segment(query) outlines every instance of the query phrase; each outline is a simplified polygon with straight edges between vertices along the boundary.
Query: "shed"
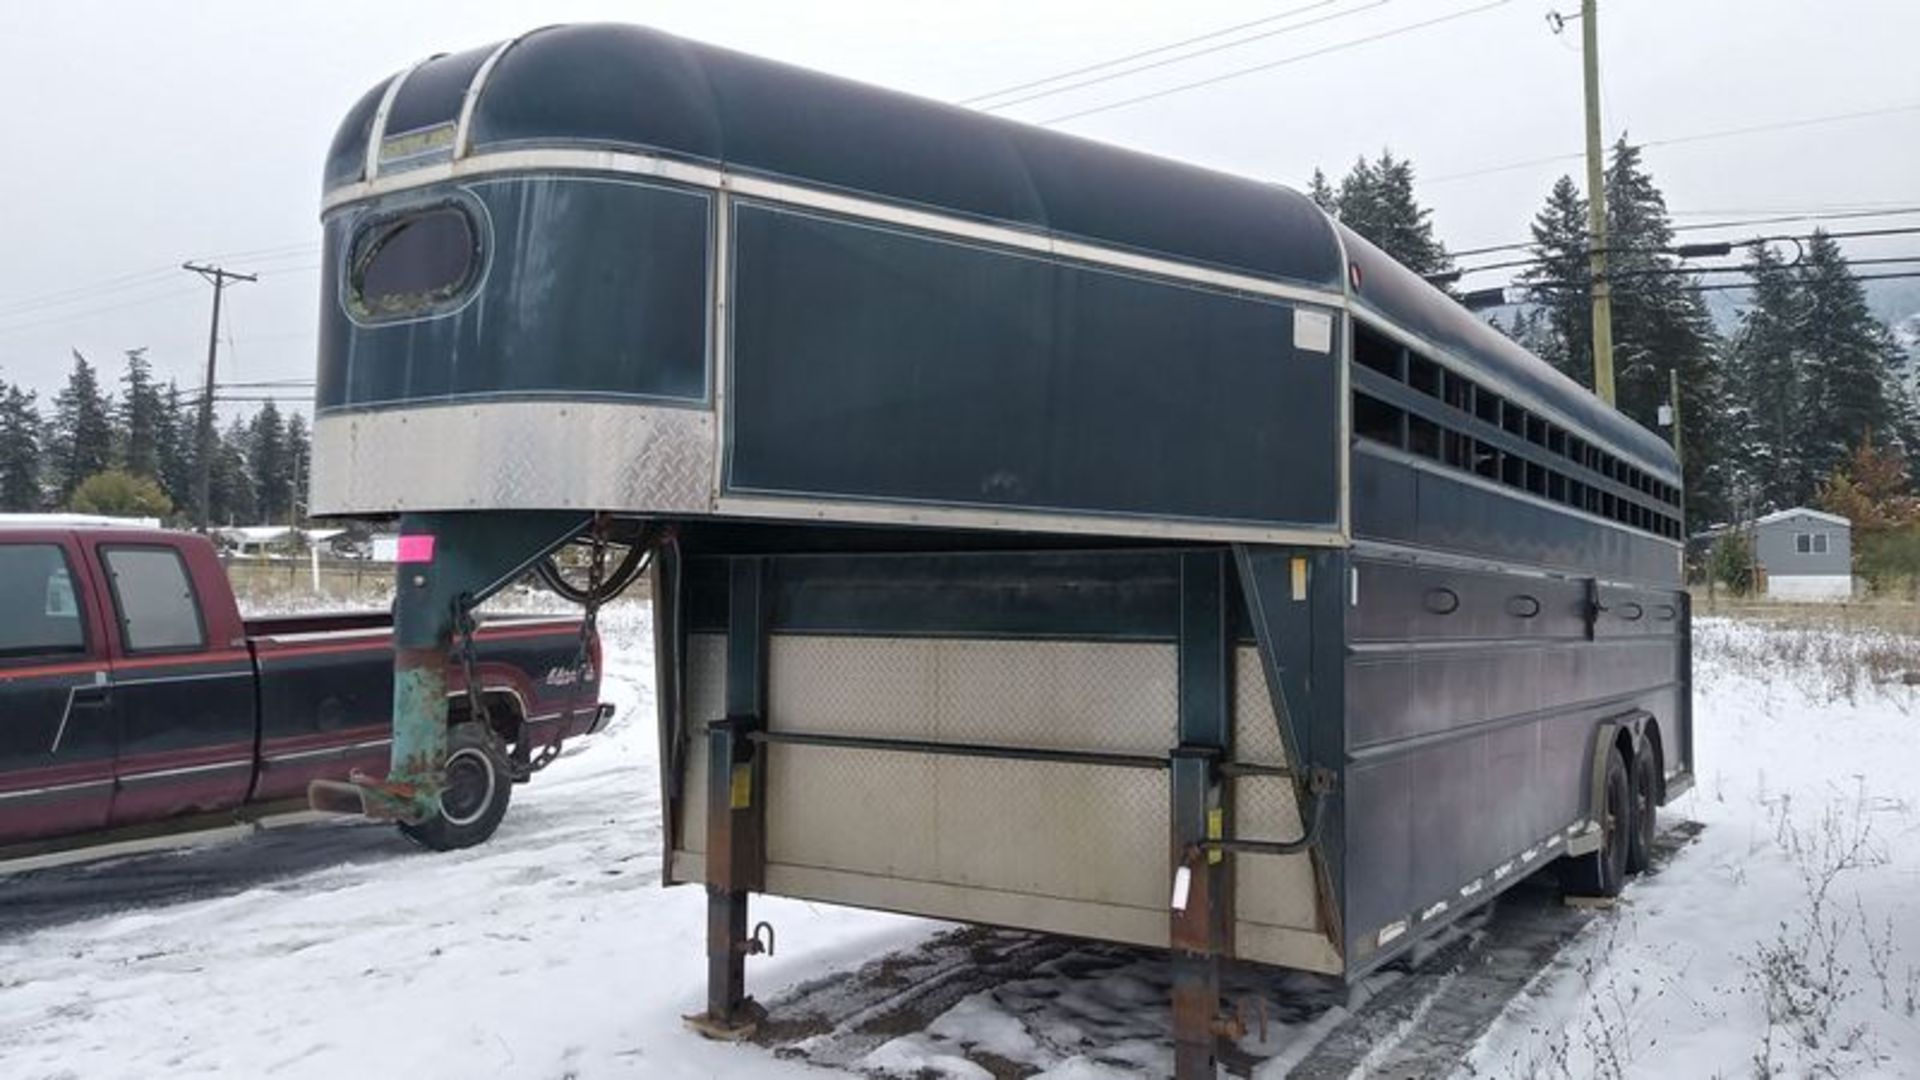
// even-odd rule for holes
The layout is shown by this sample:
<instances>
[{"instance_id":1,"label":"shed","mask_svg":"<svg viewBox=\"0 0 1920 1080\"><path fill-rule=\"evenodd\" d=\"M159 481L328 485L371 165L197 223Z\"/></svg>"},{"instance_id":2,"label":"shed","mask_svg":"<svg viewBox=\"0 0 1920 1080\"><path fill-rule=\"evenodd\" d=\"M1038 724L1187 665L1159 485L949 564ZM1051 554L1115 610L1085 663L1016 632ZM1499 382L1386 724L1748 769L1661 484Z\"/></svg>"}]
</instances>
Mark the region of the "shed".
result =
<instances>
[{"instance_id":1,"label":"shed","mask_svg":"<svg viewBox=\"0 0 1920 1080\"><path fill-rule=\"evenodd\" d=\"M1852 596L1851 523L1847 518L1803 507L1794 507L1759 517L1751 527L1754 559L1765 575L1765 588L1768 598L1796 601L1844 601Z\"/></svg>"}]
</instances>

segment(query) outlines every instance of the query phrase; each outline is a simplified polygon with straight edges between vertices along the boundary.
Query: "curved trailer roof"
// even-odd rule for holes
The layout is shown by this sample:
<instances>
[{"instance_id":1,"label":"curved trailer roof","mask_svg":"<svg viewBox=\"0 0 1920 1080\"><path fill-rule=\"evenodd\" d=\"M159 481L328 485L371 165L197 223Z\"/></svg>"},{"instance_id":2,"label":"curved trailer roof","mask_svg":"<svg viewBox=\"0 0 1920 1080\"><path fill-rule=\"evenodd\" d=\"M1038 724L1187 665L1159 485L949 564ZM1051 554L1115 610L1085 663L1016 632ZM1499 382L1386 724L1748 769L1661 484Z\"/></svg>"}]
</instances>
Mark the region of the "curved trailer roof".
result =
<instances>
[{"instance_id":1,"label":"curved trailer roof","mask_svg":"<svg viewBox=\"0 0 1920 1080\"><path fill-rule=\"evenodd\" d=\"M1303 195L1290 189L1148 155L628 25L584 24L541 29L505 43L433 58L373 88L350 110L328 153L324 183L330 193L365 180L375 126L388 159L397 148L425 147L384 170L500 151L563 146L638 151L1076 239L1109 247L1339 292L1346 291L1348 258L1360 267L1356 305L1464 359L1506 387L1523 393L1677 480L1671 448L1327 216Z\"/></svg>"}]
</instances>

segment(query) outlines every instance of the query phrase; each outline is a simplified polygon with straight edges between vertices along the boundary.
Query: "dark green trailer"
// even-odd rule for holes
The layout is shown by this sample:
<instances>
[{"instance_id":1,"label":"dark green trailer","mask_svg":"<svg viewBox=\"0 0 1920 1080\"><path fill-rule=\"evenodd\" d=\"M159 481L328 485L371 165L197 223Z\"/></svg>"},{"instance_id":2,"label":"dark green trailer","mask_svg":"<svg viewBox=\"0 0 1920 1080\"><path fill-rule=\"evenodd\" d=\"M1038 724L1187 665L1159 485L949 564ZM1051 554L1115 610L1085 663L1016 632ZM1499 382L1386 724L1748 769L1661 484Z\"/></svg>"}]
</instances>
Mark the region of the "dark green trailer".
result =
<instances>
[{"instance_id":1,"label":"dark green trailer","mask_svg":"<svg viewBox=\"0 0 1920 1080\"><path fill-rule=\"evenodd\" d=\"M319 514L399 517L411 560L401 564L393 774L359 789L369 811L417 816L437 798L446 695L427 685L465 607L584 531L652 549L666 880L709 890L710 1032L750 1025L748 895L760 892L1171 948L1180 1075L1209 1076L1221 1015L1216 965L1228 957L1355 978L1549 863L1576 889L1610 893L1643 858L1654 811L1693 777L1678 468L1671 450L1291 192L626 26L564 26L425 62L376 86L349 114L326 161L324 286L312 502Z\"/></svg>"}]
</instances>

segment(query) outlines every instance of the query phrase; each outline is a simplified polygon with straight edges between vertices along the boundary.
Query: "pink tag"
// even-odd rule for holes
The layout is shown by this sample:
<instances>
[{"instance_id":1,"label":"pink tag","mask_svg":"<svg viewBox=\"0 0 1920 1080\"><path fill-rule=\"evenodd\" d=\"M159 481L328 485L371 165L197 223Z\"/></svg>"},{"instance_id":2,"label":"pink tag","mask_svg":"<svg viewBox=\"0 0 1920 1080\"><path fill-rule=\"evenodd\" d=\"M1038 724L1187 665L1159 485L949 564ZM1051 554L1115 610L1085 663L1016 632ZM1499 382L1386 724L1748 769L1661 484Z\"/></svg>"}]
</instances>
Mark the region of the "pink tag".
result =
<instances>
[{"instance_id":1,"label":"pink tag","mask_svg":"<svg viewBox=\"0 0 1920 1080\"><path fill-rule=\"evenodd\" d=\"M398 538L397 553L397 563L430 563L433 559L435 538L432 534L403 535Z\"/></svg>"}]
</instances>

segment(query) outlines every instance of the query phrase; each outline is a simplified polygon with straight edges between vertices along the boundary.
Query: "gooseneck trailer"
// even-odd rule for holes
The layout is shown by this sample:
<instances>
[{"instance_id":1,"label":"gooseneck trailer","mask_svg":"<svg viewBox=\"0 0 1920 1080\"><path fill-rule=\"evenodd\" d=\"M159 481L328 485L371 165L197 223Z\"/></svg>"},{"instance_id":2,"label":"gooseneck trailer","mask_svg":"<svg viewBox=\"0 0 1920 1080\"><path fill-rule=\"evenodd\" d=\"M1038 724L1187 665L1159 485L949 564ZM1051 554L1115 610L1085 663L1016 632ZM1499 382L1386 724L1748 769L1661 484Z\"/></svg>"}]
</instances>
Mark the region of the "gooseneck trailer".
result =
<instances>
[{"instance_id":1,"label":"gooseneck trailer","mask_svg":"<svg viewBox=\"0 0 1920 1080\"><path fill-rule=\"evenodd\" d=\"M1655 809L1693 778L1679 477L1672 451L1292 192L639 29L569 25L426 61L375 86L347 115L326 162L324 287L312 500L319 514L398 517L410 557L400 568L392 773L357 789L368 811L407 818L435 805L445 744L444 660L464 609L585 530L652 550L666 880L708 890L709 1032L740 1031L759 1015L744 986L751 894L764 893L1170 948L1179 1075L1213 1076L1223 959L1358 977L1539 868L1558 861L1569 888L1608 894L1644 859Z\"/></svg>"}]
</instances>

